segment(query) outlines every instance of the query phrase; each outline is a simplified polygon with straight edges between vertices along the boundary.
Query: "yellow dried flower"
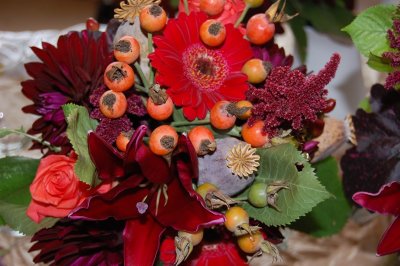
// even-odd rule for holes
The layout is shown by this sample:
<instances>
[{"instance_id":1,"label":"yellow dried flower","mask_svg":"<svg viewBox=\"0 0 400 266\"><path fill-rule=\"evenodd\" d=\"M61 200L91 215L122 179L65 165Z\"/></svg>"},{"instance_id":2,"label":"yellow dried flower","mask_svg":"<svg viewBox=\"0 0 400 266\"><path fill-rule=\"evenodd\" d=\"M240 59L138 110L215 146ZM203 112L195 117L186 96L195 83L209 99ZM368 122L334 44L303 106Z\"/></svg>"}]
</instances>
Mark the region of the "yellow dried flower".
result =
<instances>
[{"instance_id":1,"label":"yellow dried flower","mask_svg":"<svg viewBox=\"0 0 400 266\"><path fill-rule=\"evenodd\" d=\"M142 9L149 5L155 4L159 4L162 0L126 0L127 2L126 4L123 0L120 4L120 8L113 9L115 13L114 18L121 20L125 20L129 22L130 23L134 23L134 21L135 17L139 15Z\"/></svg>"},{"instance_id":2,"label":"yellow dried flower","mask_svg":"<svg viewBox=\"0 0 400 266\"><path fill-rule=\"evenodd\" d=\"M252 174L256 171L259 165L260 156L256 154L255 155L256 149L251 147L251 145L247 143L239 143L232 148L228 153L226 160L227 160L227 167L230 168L232 172L240 177L248 178Z\"/></svg>"}]
</instances>

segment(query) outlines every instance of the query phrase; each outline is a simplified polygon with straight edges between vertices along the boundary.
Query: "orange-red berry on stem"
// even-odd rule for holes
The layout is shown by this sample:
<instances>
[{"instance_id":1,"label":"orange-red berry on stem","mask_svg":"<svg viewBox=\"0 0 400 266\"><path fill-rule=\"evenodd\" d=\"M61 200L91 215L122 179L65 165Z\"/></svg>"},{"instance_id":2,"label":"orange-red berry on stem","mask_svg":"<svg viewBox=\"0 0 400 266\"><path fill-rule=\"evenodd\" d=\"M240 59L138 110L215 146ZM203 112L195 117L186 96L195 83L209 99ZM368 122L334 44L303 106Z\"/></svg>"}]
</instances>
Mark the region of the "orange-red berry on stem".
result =
<instances>
[{"instance_id":1,"label":"orange-red berry on stem","mask_svg":"<svg viewBox=\"0 0 400 266\"><path fill-rule=\"evenodd\" d=\"M123 152L127 151L126 150L127 145L132 137L133 131L132 129L131 131L125 132L124 131L119 134L116 140L116 145L119 150Z\"/></svg>"},{"instance_id":2,"label":"orange-red berry on stem","mask_svg":"<svg viewBox=\"0 0 400 266\"><path fill-rule=\"evenodd\" d=\"M220 14L223 12L225 4L225 0L200 0L199 5L200 10L204 12L210 16L215 16Z\"/></svg>"},{"instance_id":3,"label":"orange-red berry on stem","mask_svg":"<svg viewBox=\"0 0 400 266\"><path fill-rule=\"evenodd\" d=\"M100 98L99 103L99 107L102 114L107 117L112 119L121 117L126 112L127 106L127 102L126 98L124 94L120 92L115 92L111 90L107 90Z\"/></svg>"},{"instance_id":4,"label":"orange-red berry on stem","mask_svg":"<svg viewBox=\"0 0 400 266\"><path fill-rule=\"evenodd\" d=\"M134 85L135 80L135 76L132 68L128 64L121 62L111 62L107 67L104 74L104 82L107 87L112 90L118 92L126 91Z\"/></svg>"},{"instance_id":5,"label":"orange-red berry on stem","mask_svg":"<svg viewBox=\"0 0 400 266\"><path fill-rule=\"evenodd\" d=\"M173 112L174 105L170 97L169 96L165 103L156 105L150 96L147 101L147 105L146 106L147 112L150 116L151 117L156 120L161 121L165 120L171 116Z\"/></svg>"},{"instance_id":6,"label":"orange-red berry on stem","mask_svg":"<svg viewBox=\"0 0 400 266\"><path fill-rule=\"evenodd\" d=\"M233 115L228 112L228 107L230 103L229 101L218 101L213 107L210 112L210 122L212 126L218 129L223 130L229 129L233 127L236 121L236 116Z\"/></svg>"},{"instance_id":7,"label":"orange-red berry on stem","mask_svg":"<svg viewBox=\"0 0 400 266\"><path fill-rule=\"evenodd\" d=\"M243 65L242 69L242 73L246 74L250 83L257 84L263 82L266 78L267 77L270 70L270 66L265 62L263 60L256 58L254 58L249 60Z\"/></svg>"},{"instance_id":8,"label":"orange-red berry on stem","mask_svg":"<svg viewBox=\"0 0 400 266\"><path fill-rule=\"evenodd\" d=\"M118 61L123 62L128 64L132 64L134 62L139 58L140 52L140 44L134 37L127 35L119 39L117 43L114 46L114 56Z\"/></svg>"},{"instance_id":9,"label":"orange-red berry on stem","mask_svg":"<svg viewBox=\"0 0 400 266\"><path fill-rule=\"evenodd\" d=\"M257 14L251 17L248 22L246 26L246 35L249 41L254 44L259 45L265 44L266 43L274 37L275 31L275 27L274 23L272 23L264 13L260 13L262 14Z\"/></svg>"},{"instance_id":10,"label":"orange-red berry on stem","mask_svg":"<svg viewBox=\"0 0 400 266\"><path fill-rule=\"evenodd\" d=\"M216 149L216 145L214 136L211 130L204 126L196 126L189 131L188 136L189 139L195 149L197 155L202 156L207 154L215 150Z\"/></svg>"},{"instance_id":11,"label":"orange-red berry on stem","mask_svg":"<svg viewBox=\"0 0 400 266\"><path fill-rule=\"evenodd\" d=\"M178 135L175 129L172 127L168 125L164 125L157 127L151 134L149 140L149 147L152 152L156 154L161 156L166 155L172 152L175 148L177 144L178 139Z\"/></svg>"},{"instance_id":12,"label":"orange-red berry on stem","mask_svg":"<svg viewBox=\"0 0 400 266\"><path fill-rule=\"evenodd\" d=\"M161 31L164 27L165 26L167 21L167 17L166 13L163 8L156 4L152 4L154 5L145 6L147 7L143 8L139 15L139 18L141 26L146 31L151 33Z\"/></svg>"},{"instance_id":13,"label":"orange-red berry on stem","mask_svg":"<svg viewBox=\"0 0 400 266\"><path fill-rule=\"evenodd\" d=\"M226 31L225 26L219 21L214 19L210 19L204 22L203 22L201 26L200 27L200 37L201 39L206 45L214 47L220 45L225 41L226 37Z\"/></svg>"},{"instance_id":14,"label":"orange-red berry on stem","mask_svg":"<svg viewBox=\"0 0 400 266\"><path fill-rule=\"evenodd\" d=\"M247 124L249 123L245 123L242 128L241 134L245 142L249 143L252 147L261 147L268 143L269 142L269 138L268 134L264 133L264 122L262 121L258 121L251 127Z\"/></svg>"}]
</instances>

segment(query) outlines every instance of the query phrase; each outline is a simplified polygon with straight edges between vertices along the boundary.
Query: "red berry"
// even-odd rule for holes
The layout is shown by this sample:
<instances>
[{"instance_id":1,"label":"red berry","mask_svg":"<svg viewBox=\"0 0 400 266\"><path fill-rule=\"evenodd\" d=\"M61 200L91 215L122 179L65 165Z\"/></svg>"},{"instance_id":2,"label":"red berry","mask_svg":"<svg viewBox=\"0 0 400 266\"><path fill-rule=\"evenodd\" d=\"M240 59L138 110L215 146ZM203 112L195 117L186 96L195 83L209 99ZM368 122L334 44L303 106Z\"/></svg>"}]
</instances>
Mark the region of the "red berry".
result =
<instances>
[{"instance_id":1,"label":"red berry","mask_svg":"<svg viewBox=\"0 0 400 266\"><path fill-rule=\"evenodd\" d=\"M97 20L91 17L86 20L86 29L89 31L98 31L100 26Z\"/></svg>"},{"instance_id":2,"label":"red berry","mask_svg":"<svg viewBox=\"0 0 400 266\"><path fill-rule=\"evenodd\" d=\"M246 35L250 42L257 45L261 45L266 43L273 38L273 37L275 33L275 27L274 23L270 22L267 16L263 13L259 14L257 14L251 17L248 22L246 28Z\"/></svg>"}]
</instances>

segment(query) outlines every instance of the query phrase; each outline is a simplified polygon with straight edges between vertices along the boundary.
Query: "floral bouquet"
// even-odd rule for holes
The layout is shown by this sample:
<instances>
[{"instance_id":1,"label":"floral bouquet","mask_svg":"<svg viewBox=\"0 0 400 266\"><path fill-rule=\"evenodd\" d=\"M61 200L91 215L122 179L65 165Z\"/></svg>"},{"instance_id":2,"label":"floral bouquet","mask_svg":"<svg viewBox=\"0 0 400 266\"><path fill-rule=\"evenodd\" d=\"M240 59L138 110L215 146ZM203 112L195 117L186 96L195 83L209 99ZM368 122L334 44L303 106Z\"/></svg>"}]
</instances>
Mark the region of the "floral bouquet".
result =
<instances>
[{"instance_id":1,"label":"floral bouquet","mask_svg":"<svg viewBox=\"0 0 400 266\"><path fill-rule=\"evenodd\" d=\"M33 235L31 251L37 251L34 261L59 265L152 265L159 262L165 265L246 265L253 257L264 255L280 261L279 244L284 239L279 229L288 226L320 237L338 232L347 219L350 209L343 195L335 161L329 154L333 147L325 142L335 134L322 129L338 123L326 116L335 106L335 100L327 98L326 86L334 77L341 57L335 53L319 72L311 73L303 66L292 68L293 58L275 44L274 37L277 25L293 18L285 13L285 1L266 4L257 0L181 1L178 13L168 15L158 0L128 0L115 10L115 17L102 32L97 21L89 19L84 30L60 36L56 46L43 42L42 48L31 48L40 61L24 65L32 79L22 82L22 93L34 103L23 108L24 112L39 116L26 133L23 129L1 129L0 138L10 134L22 134L34 140L31 149L42 149L42 158L7 157L0 160L0 222L28 235ZM256 10L254 15L245 16L250 9ZM328 208L335 216L327 215Z\"/></svg>"}]
</instances>

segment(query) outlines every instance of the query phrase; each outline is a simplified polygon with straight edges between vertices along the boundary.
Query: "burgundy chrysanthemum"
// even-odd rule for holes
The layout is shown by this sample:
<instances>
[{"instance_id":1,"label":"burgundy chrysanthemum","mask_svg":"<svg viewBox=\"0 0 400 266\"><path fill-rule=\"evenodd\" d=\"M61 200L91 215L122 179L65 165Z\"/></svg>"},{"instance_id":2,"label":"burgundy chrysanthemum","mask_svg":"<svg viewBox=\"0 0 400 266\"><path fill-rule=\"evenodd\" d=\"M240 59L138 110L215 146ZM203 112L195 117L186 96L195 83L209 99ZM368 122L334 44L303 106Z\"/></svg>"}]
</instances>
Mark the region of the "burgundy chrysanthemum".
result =
<instances>
[{"instance_id":1,"label":"burgundy chrysanthemum","mask_svg":"<svg viewBox=\"0 0 400 266\"><path fill-rule=\"evenodd\" d=\"M124 227L124 223L111 219L104 221L87 221L63 219L56 223L53 227L40 230L32 237L32 242L37 242L31 247L30 251L41 251L35 256L34 261L36 263L42 262L51 265L96 266L123 265L123 247L122 232Z\"/></svg>"},{"instance_id":2,"label":"burgundy chrysanthemum","mask_svg":"<svg viewBox=\"0 0 400 266\"><path fill-rule=\"evenodd\" d=\"M112 53L110 51L106 33L87 31L86 30L79 32L71 32L58 38L57 47L45 42L42 43L42 49L35 47L31 49L42 62L32 62L25 65L26 71L33 78L21 83L22 91L24 95L33 101L33 104L24 107L22 111L40 116L33 124L31 129L27 130L29 134L42 134L42 138L54 145L62 147L62 152L67 153L72 148L65 134L66 124L63 113L61 109L62 105L70 102L85 106L89 108L89 95L96 88L102 85L103 81L103 74L106 67L112 60ZM36 143L31 148L41 148L40 143Z\"/></svg>"},{"instance_id":3,"label":"burgundy chrysanthemum","mask_svg":"<svg viewBox=\"0 0 400 266\"><path fill-rule=\"evenodd\" d=\"M287 127L297 131L303 127L305 122L317 120L317 114L323 110L327 104L326 99L327 91L325 87L335 75L340 59L339 54L334 54L326 65L318 74L305 76L300 70L292 70L288 67L279 67L273 68L265 83L265 87L260 89L252 87L247 94L248 99L253 103L254 107L252 111L252 115L247 122L252 126L256 121L261 120L265 122L264 131L271 135L275 135L280 127Z\"/></svg>"},{"instance_id":4,"label":"burgundy chrysanthemum","mask_svg":"<svg viewBox=\"0 0 400 266\"><path fill-rule=\"evenodd\" d=\"M199 27L207 18L206 14L193 12L188 16L181 12L178 18L169 21L162 35L154 38L154 42L156 46L155 52L149 56L153 67L158 71L157 82L162 85L168 87L167 91L176 106L182 106L185 117L190 120L197 118L203 119L216 102L223 99L235 101L244 99L248 86L246 82L247 78L241 71L243 64L252 57L252 52L248 41L244 40L242 34L230 24L226 25L226 39L220 47L212 48L208 47L200 40Z\"/></svg>"},{"instance_id":5,"label":"burgundy chrysanthemum","mask_svg":"<svg viewBox=\"0 0 400 266\"><path fill-rule=\"evenodd\" d=\"M393 28L388 30L387 33L387 38L389 41L390 47L395 51L390 51L382 53L382 57L390 61L391 66L395 69L397 69L400 65L400 19L394 19L393 24ZM393 88L400 83L400 71L392 71L388 76L385 82L385 88L388 89Z\"/></svg>"},{"instance_id":6,"label":"burgundy chrysanthemum","mask_svg":"<svg viewBox=\"0 0 400 266\"><path fill-rule=\"evenodd\" d=\"M269 43L268 44L262 47L258 46L252 46L252 49L254 57L262 60L271 63L273 67L284 66L286 66L291 67L293 63L293 56L291 55L286 55L284 48L278 46L277 44L273 43L274 44Z\"/></svg>"}]
</instances>

